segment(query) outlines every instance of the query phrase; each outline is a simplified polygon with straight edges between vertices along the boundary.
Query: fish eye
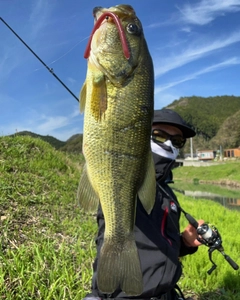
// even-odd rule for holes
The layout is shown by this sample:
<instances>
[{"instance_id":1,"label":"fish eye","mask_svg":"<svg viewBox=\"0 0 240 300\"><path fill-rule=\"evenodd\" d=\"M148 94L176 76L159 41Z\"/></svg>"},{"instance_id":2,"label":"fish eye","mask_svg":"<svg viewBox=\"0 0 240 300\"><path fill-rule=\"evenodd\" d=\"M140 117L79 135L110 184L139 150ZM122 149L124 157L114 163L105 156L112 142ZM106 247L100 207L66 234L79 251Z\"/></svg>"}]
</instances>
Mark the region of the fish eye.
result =
<instances>
[{"instance_id":1,"label":"fish eye","mask_svg":"<svg viewBox=\"0 0 240 300\"><path fill-rule=\"evenodd\" d=\"M126 30L127 28L128 33L132 34L139 35L141 31L139 27L135 24L134 23L130 23L128 24Z\"/></svg>"}]
</instances>

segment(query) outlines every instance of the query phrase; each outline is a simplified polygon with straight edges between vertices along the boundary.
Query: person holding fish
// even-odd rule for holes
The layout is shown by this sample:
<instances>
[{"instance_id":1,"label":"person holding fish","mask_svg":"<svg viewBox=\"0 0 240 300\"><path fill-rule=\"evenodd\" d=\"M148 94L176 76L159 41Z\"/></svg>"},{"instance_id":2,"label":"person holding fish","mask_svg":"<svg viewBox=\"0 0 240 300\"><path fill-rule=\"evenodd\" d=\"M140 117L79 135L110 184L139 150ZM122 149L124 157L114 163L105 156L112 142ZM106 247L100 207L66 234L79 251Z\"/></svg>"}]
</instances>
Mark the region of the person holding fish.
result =
<instances>
[{"instance_id":1,"label":"person holding fish","mask_svg":"<svg viewBox=\"0 0 240 300\"><path fill-rule=\"evenodd\" d=\"M201 244L197 239L198 236L196 230L192 225L188 225L184 231L180 234L179 223L181 209L180 205L175 195L168 184L173 183L171 170L180 149L185 145L186 139L195 136L194 130L189 128L179 114L169 109L155 110L152 127L151 146L155 167L157 185L156 190L156 201L150 215L146 212L140 200L137 201L136 216L136 220L134 229L135 239L140 259L143 277L143 292L137 296L128 296L119 289L110 294L104 294L98 289L97 280L97 272L98 256L93 265L94 274L92 281L92 292L84 299L93 298L138 299L158 299L173 300L181 299L176 290L176 285L182 273L182 269L179 257L195 253ZM99 229L96 243L99 256L104 237L105 223L103 213L101 207L98 208L97 219ZM205 222L202 220L198 220L199 225Z\"/></svg>"},{"instance_id":2,"label":"person holding fish","mask_svg":"<svg viewBox=\"0 0 240 300\"><path fill-rule=\"evenodd\" d=\"M86 79L80 94L80 109L84 113L83 152L86 162L80 180L77 197L82 208L89 211L97 210L98 234L96 241L97 257L93 265L92 292L84 298L149 299L177 299L174 288L182 273L181 263L178 261L180 256L194 253L200 244L197 240L196 230L190 224L181 235L179 228L180 206L174 194L167 184L171 168L180 148L184 146L186 139L195 135L194 131L186 125L179 115L171 111L154 111L154 76L152 60L145 40L141 23L130 5L118 5L110 8L95 7L93 12L95 24L84 55L88 60L88 67Z\"/></svg>"}]
</instances>

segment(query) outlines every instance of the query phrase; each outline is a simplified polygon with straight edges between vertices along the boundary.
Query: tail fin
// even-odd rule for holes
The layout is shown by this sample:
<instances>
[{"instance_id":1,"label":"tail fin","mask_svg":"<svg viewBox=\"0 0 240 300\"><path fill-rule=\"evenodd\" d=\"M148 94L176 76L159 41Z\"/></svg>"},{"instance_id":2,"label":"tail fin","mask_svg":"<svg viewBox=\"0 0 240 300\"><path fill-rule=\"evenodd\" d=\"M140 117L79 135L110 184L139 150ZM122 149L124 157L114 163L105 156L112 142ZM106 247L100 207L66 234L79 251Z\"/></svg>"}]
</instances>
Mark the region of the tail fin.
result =
<instances>
[{"instance_id":1,"label":"tail fin","mask_svg":"<svg viewBox=\"0 0 240 300\"><path fill-rule=\"evenodd\" d=\"M113 242L106 240L103 245L101 250L100 259L99 259L97 276L98 286L101 292L106 293L113 293L116 289L120 287L122 291L126 293L127 295L136 296L141 294L143 290L143 284L142 275L139 258L136 245L133 237L124 242L123 244L113 244Z\"/></svg>"}]
</instances>

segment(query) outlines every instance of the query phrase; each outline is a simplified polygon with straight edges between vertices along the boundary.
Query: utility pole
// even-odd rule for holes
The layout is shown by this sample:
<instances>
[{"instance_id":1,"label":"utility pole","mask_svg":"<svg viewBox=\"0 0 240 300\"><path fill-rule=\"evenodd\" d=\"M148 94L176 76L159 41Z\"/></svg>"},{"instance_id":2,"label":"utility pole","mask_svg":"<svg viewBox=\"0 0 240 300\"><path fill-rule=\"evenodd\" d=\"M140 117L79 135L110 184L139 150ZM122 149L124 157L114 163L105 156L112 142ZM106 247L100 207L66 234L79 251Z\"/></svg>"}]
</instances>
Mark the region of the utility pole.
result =
<instances>
[{"instance_id":1,"label":"utility pole","mask_svg":"<svg viewBox=\"0 0 240 300\"><path fill-rule=\"evenodd\" d=\"M223 159L223 155L222 146L220 144L220 161L224 160Z\"/></svg>"},{"instance_id":2,"label":"utility pole","mask_svg":"<svg viewBox=\"0 0 240 300\"><path fill-rule=\"evenodd\" d=\"M192 136L190 139L190 146L191 156L192 161L193 159L193 147Z\"/></svg>"}]
</instances>

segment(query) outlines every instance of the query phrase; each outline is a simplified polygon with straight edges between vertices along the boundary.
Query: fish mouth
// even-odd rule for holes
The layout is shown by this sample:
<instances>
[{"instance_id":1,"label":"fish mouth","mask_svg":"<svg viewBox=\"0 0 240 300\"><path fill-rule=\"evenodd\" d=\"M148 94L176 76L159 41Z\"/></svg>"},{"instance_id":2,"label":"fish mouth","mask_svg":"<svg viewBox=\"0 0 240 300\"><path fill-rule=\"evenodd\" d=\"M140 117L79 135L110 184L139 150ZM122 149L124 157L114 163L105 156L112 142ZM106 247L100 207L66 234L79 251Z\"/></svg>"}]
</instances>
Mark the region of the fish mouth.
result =
<instances>
[{"instance_id":1,"label":"fish mouth","mask_svg":"<svg viewBox=\"0 0 240 300\"><path fill-rule=\"evenodd\" d=\"M119 35L121 42L124 55L127 60L130 58L130 52L128 46L126 37L122 24L118 15L120 11L120 15L125 13L127 7L127 9L131 8L128 14L134 12L133 8L131 6L125 5L124 5L122 10L119 5L117 6L112 9L114 11L107 10L101 7L95 7L93 10L94 22L94 26L84 54L84 58L89 58L91 49L91 44L93 36L97 29L101 26L104 21L108 21L110 19L114 22L118 30Z\"/></svg>"}]
</instances>

